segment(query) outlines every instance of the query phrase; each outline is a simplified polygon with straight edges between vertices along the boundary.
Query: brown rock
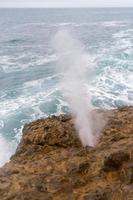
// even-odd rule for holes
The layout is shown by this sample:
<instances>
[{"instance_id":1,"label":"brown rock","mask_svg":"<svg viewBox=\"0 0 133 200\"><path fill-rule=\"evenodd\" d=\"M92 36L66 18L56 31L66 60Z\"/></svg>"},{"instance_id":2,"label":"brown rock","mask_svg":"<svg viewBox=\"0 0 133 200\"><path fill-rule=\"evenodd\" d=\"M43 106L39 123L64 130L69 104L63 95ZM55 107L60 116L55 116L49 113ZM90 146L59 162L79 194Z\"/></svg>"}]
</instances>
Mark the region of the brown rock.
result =
<instances>
[{"instance_id":1,"label":"brown rock","mask_svg":"<svg viewBox=\"0 0 133 200\"><path fill-rule=\"evenodd\" d=\"M119 151L116 152L111 154L105 159L104 164L103 170L107 172L109 171L118 170L124 161L128 161L130 158L129 152Z\"/></svg>"},{"instance_id":2,"label":"brown rock","mask_svg":"<svg viewBox=\"0 0 133 200\"><path fill-rule=\"evenodd\" d=\"M133 107L128 107L119 110L103 111L98 111L108 122L101 134L98 144L93 148L89 147L83 148L74 127L72 119L70 115L62 115L58 117L54 116L50 118L38 120L26 125L23 130L23 136L21 141L14 156L13 155L10 162L0 169L0 200L132 200L133 198Z\"/></svg>"}]
</instances>

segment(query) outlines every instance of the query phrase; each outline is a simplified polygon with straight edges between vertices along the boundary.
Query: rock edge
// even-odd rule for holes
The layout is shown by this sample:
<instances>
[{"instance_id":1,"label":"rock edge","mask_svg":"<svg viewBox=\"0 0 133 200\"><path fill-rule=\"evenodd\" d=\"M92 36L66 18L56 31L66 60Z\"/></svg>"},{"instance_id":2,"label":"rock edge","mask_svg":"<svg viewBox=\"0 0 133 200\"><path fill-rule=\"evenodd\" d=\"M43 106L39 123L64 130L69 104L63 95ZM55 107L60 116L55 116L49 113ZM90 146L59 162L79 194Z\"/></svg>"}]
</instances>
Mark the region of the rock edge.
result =
<instances>
[{"instance_id":1,"label":"rock edge","mask_svg":"<svg viewBox=\"0 0 133 200\"><path fill-rule=\"evenodd\" d=\"M82 146L75 131L72 118L68 115L61 115L57 117L54 116L50 118L38 120L26 125L23 130L23 136L15 154L9 163L5 164L0 170L0 200L79 200L133 200L133 107L127 107L118 110L102 111L104 118L108 118L108 122L103 131L102 132L99 142L95 148L88 147L84 148Z\"/></svg>"}]
</instances>

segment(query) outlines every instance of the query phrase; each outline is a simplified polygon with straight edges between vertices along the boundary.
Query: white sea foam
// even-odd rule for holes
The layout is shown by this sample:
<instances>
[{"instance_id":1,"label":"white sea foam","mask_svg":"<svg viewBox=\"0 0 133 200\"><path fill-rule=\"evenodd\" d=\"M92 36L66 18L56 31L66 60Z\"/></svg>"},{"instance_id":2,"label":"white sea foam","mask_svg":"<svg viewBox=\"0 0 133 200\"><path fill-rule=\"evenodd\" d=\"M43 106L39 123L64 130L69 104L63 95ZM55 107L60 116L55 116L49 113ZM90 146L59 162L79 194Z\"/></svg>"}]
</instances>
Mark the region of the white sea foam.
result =
<instances>
[{"instance_id":1,"label":"white sea foam","mask_svg":"<svg viewBox=\"0 0 133 200\"><path fill-rule=\"evenodd\" d=\"M132 31L133 31L132 29L126 29L128 30L120 31L118 32L113 35L113 39L115 41L109 46L107 48L103 47L98 51L96 56L97 60L97 71L99 71L99 73L95 80L94 79L91 83L91 87L89 84L88 89L88 91L92 93L93 97L94 105L98 107L106 108L107 109L111 109L119 106L128 105L133 105L132 96L131 92L129 95L129 90L133 92L133 81L132 72L133 66L132 62L133 56Z\"/></svg>"},{"instance_id":2,"label":"white sea foam","mask_svg":"<svg viewBox=\"0 0 133 200\"><path fill-rule=\"evenodd\" d=\"M114 52L118 52L120 54L121 52L121 56L123 53L126 53L126 55L130 56L132 60L133 52L133 42L132 44L133 34L132 36L133 29L127 29L129 30L121 31L113 35L113 37L114 41L115 41L113 46L112 47L112 48ZM129 61L129 57L126 60L127 64ZM124 58L125 60L125 57Z\"/></svg>"},{"instance_id":3,"label":"white sea foam","mask_svg":"<svg viewBox=\"0 0 133 200\"><path fill-rule=\"evenodd\" d=\"M124 27L129 24L129 21L106 21L104 22L103 22L100 24L106 27Z\"/></svg>"},{"instance_id":4,"label":"white sea foam","mask_svg":"<svg viewBox=\"0 0 133 200\"><path fill-rule=\"evenodd\" d=\"M13 151L10 144L1 136L3 135L0 135L0 167L1 167L7 162L10 160L10 157L13 153Z\"/></svg>"},{"instance_id":5,"label":"white sea foam","mask_svg":"<svg viewBox=\"0 0 133 200\"><path fill-rule=\"evenodd\" d=\"M44 81L44 79L38 79L36 80L28 81L23 84L23 89L24 89L28 90L30 87L34 87L33 88L37 87L39 91L39 87L40 89ZM27 92L28 92L29 91L27 91ZM23 93L24 93L24 92L23 91Z\"/></svg>"},{"instance_id":6,"label":"white sea foam","mask_svg":"<svg viewBox=\"0 0 133 200\"><path fill-rule=\"evenodd\" d=\"M101 103L100 106L101 107L108 109L110 109L118 106L117 102L121 101L121 104L123 101L123 105L133 105L133 103L131 99L129 97L127 90L130 89L130 91L133 91L133 77L131 72L130 74L130 71L124 69L124 75L123 73L123 69L122 65L119 69L118 67L112 69L112 66L109 66L105 68L103 74L100 75L97 79L92 82L91 93L92 91L93 96L97 97L97 102L99 99ZM120 62L115 62L118 63ZM90 91L90 86L89 89ZM107 100L110 99L109 101Z\"/></svg>"},{"instance_id":7,"label":"white sea foam","mask_svg":"<svg viewBox=\"0 0 133 200\"><path fill-rule=\"evenodd\" d=\"M26 70L30 68L35 67L42 65L43 65L54 62L55 61L58 59L56 55L54 54L50 55L40 56L33 55L33 52L32 55L28 54L30 55L23 54L25 55L18 55L16 59L16 56L11 56L13 55L7 56L9 55L0 56L0 67L5 73L9 73L17 71L21 71ZM26 63L22 63L21 60L22 59L27 59L27 62Z\"/></svg>"},{"instance_id":8,"label":"white sea foam","mask_svg":"<svg viewBox=\"0 0 133 200\"><path fill-rule=\"evenodd\" d=\"M34 61L33 61L30 63L28 64L34 66L41 65L53 62L57 60L57 56L54 54L52 55L38 56L38 58Z\"/></svg>"},{"instance_id":9,"label":"white sea foam","mask_svg":"<svg viewBox=\"0 0 133 200\"><path fill-rule=\"evenodd\" d=\"M120 31L114 34L113 37L114 38L128 38L126 39L131 38L133 37L132 33L133 31L133 29L127 29L123 31Z\"/></svg>"},{"instance_id":10,"label":"white sea foam","mask_svg":"<svg viewBox=\"0 0 133 200\"><path fill-rule=\"evenodd\" d=\"M0 128L1 130L4 126L4 121L2 120L0 120Z\"/></svg>"},{"instance_id":11,"label":"white sea foam","mask_svg":"<svg viewBox=\"0 0 133 200\"><path fill-rule=\"evenodd\" d=\"M110 27L114 27L118 26L118 21L106 21L102 23L103 26Z\"/></svg>"},{"instance_id":12,"label":"white sea foam","mask_svg":"<svg viewBox=\"0 0 133 200\"><path fill-rule=\"evenodd\" d=\"M40 103L45 101L44 94L46 94L42 91L41 91L36 94L33 95L33 94L29 96L29 93L24 94L20 96L15 99L7 99L1 102L0 103L0 132L1 130L0 139L0 166L9 161L10 157L15 151L16 147L20 140L22 135L22 129L24 124L28 122L32 121L38 118L47 117L47 113L44 113L39 107ZM14 132L15 135L14 140L16 141L7 141L2 135L6 134L10 134L10 132ZM19 115L19 125L13 122L12 124L12 120L16 120L16 119ZM32 83L29 87L33 87ZM38 82L33 82L36 83ZM29 91L28 89L27 92ZM24 117L27 116L26 118Z\"/></svg>"}]
</instances>

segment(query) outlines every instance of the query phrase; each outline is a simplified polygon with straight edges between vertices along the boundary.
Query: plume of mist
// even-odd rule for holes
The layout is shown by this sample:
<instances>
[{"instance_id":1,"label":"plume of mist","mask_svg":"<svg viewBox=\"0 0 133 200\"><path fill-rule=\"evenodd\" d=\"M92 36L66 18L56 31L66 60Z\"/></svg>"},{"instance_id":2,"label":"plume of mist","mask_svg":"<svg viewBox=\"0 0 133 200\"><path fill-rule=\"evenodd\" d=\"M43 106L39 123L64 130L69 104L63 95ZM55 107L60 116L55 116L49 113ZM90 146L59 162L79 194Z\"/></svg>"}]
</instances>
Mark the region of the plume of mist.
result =
<instances>
[{"instance_id":1,"label":"plume of mist","mask_svg":"<svg viewBox=\"0 0 133 200\"><path fill-rule=\"evenodd\" d=\"M88 95L87 92L85 85L86 79L86 75L88 66L90 65L89 69L91 73L92 64L90 62L89 64L88 56L85 52L83 47L78 40L71 36L71 34L66 30L62 30L58 32L57 33L54 39L54 47L58 56L58 66L57 70L61 73L61 77L60 82L63 94L69 104L72 115L73 116L76 129L78 132L83 146L94 146L95 144L95 139L93 133L92 126L92 121L91 112L92 108L91 101L91 96Z\"/></svg>"}]
</instances>

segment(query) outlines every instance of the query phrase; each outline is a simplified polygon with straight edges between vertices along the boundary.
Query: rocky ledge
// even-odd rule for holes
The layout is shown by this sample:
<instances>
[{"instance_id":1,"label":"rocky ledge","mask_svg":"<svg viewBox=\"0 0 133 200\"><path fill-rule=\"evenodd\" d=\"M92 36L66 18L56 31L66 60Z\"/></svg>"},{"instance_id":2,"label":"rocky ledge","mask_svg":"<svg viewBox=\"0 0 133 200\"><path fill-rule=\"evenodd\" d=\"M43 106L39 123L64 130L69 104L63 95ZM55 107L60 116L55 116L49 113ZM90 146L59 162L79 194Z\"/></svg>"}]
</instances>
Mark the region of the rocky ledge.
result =
<instances>
[{"instance_id":1,"label":"rocky ledge","mask_svg":"<svg viewBox=\"0 0 133 200\"><path fill-rule=\"evenodd\" d=\"M56 117L55 116L45 119L41 119L26 125L23 130L23 136L21 141L14 156L12 156L11 161L2 168L0 170L0 200L79 200L133 200L133 107L128 107L117 110L107 111L102 111L103 115L108 121L95 148L88 147L83 148L77 136L77 134L74 128L73 121L71 117L67 115L63 115Z\"/></svg>"}]
</instances>

